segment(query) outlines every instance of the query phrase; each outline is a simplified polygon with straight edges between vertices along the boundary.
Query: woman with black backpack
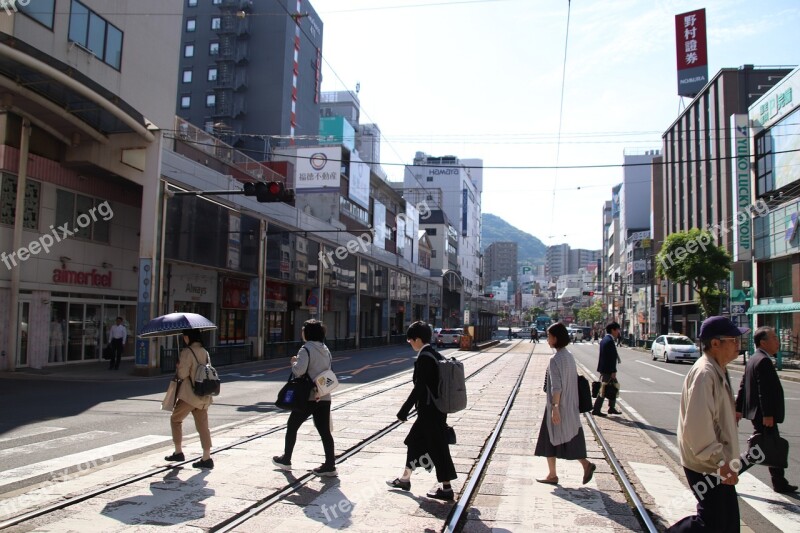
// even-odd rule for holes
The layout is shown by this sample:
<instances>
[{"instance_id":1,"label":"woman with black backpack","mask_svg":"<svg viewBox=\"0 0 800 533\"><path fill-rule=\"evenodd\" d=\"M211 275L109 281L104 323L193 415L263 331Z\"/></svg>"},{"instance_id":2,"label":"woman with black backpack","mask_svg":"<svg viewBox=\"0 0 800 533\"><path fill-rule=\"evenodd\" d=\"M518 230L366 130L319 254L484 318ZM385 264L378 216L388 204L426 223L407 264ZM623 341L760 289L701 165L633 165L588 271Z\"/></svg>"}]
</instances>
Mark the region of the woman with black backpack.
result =
<instances>
[{"instance_id":1,"label":"woman with black backpack","mask_svg":"<svg viewBox=\"0 0 800 533\"><path fill-rule=\"evenodd\" d=\"M417 417L404 443L407 447L407 459L404 471L400 477L386 483L391 487L409 491L411 486L410 477L416 467L421 466L429 471L435 466L437 479L443 486L427 493L427 497L447 501L454 501L454 493L450 482L457 477L449 448L449 438L446 414L440 411L429 397L429 391L437 391L439 379L437 361L444 358L430 346L432 332L429 325L418 320L407 329L407 341L417 353L413 376L414 387L396 417L405 423L412 408L417 407Z\"/></svg>"},{"instance_id":2,"label":"woman with black backpack","mask_svg":"<svg viewBox=\"0 0 800 533\"><path fill-rule=\"evenodd\" d=\"M325 455L325 462L311 471L318 476L338 476L335 463L334 440L331 431L331 394L318 396L316 389L312 387L307 409L293 410L288 421L283 455L273 457L272 461L274 465L283 470L291 470L291 460L299 428L309 417L313 417L314 424L321 438ZM330 351L324 343L326 332L324 324L318 320L310 319L303 324L301 335L305 343L291 360L292 364L292 373L296 378L308 374L312 380L327 370L331 370L332 358Z\"/></svg>"},{"instance_id":3,"label":"woman with black backpack","mask_svg":"<svg viewBox=\"0 0 800 533\"><path fill-rule=\"evenodd\" d=\"M182 448L182 422L191 413L194 419L196 429L199 435L203 452L201 460L193 463L193 467L203 469L214 469L214 463L210 455L212 445L208 419L208 408L213 402L211 395L199 396L194 393L192 380L201 361L210 361L210 357L201 340L201 329L186 329L182 331L185 348L181 350L176 367L176 378L182 382L178 385L177 400L170 419L171 432L175 450L173 454L165 457L166 461L186 461Z\"/></svg>"}]
</instances>

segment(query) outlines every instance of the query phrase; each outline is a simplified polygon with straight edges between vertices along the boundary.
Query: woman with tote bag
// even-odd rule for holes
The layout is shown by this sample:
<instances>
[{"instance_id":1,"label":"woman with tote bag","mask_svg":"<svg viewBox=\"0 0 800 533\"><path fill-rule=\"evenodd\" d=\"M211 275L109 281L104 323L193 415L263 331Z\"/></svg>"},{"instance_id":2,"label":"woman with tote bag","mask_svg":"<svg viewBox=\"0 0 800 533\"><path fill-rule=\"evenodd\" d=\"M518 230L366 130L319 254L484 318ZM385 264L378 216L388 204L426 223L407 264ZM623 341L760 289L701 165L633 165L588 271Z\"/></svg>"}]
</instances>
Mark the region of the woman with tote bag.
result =
<instances>
[{"instance_id":1,"label":"woman with tote bag","mask_svg":"<svg viewBox=\"0 0 800 533\"><path fill-rule=\"evenodd\" d=\"M311 471L318 476L338 476L335 464L334 442L331 430L331 397L329 393L319 396L316 388L312 388L306 409L292 411L288 421L283 455L273 457L272 463L282 470L291 470L291 460L299 428L309 417L313 417L314 424L321 438L325 454L325 462ZM323 323L312 318L303 324L301 335L304 342L297 355L292 358L292 372L295 377L300 377L307 373L313 379L331 369L332 357L328 348L324 343L326 329Z\"/></svg>"}]
</instances>

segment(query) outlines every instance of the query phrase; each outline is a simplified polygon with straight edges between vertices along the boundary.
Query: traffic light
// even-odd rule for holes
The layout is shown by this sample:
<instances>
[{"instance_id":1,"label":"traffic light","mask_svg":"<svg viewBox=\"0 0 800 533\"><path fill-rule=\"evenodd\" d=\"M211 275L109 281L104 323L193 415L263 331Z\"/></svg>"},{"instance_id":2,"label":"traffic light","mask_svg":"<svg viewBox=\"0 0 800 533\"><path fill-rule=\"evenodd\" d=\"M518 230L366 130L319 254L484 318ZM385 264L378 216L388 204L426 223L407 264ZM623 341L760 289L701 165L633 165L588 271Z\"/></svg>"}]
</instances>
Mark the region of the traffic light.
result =
<instances>
[{"instance_id":1,"label":"traffic light","mask_svg":"<svg viewBox=\"0 0 800 533\"><path fill-rule=\"evenodd\" d=\"M294 200L294 191L291 189L286 189L282 182L273 181L269 182L250 182L244 184L244 194L247 196L255 196L258 202L266 203L277 202L283 202L288 203Z\"/></svg>"},{"instance_id":2,"label":"traffic light","mask_svg":"<svg viewBox=\"0 0 800 533\"><path fill-rule=\"evenodd\" d=\"M591 297L595 294L594 293L593 291L583 291L582 294L583 296L587 296Z\"/></svg>"},{"instance_id":3,"label":"traffic light","mask_svg":"<svg viewBox=\"0 0 800 533\"><path fill-rule=\"evenodd\" d=\"M484 297L492 299L494 298L494 294L492 293L484 293Z\"/></svg>"}]
</instances>

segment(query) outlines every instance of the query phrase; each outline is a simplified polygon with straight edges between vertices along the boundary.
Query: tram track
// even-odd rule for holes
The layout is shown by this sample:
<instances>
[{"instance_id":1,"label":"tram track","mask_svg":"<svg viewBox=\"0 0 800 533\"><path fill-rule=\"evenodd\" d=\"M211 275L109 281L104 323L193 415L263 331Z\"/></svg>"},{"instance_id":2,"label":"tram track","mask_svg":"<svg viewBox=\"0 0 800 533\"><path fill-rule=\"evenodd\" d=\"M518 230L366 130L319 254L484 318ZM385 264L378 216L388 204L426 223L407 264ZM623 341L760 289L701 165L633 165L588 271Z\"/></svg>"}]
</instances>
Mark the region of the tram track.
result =
<instances>
[{"instance_id":1,"label":"tram track","mask_svg":"<svg viewBox=\"0 0 800 533\"><path fill-rule=\"evenodd\" d=\"M68 499L54 503L23 513L0 522L0 530L23 524L69 508L115 490L129 486L141 481L161 475L190 464L198 458L194 457L184 461L162 466L98 487L73 495ZM230 450L285 430L287 425L283 423L212 450L212 455L225 451ZM391 385L336 405L331 411L344 409L352 405L375 397L408 385L412 380L403 378L400 382ZM362 443L367 441L372 442L400 426L400 422L395 422L370 436L341 454L340 458L350 457L355 449L363 449ZM333 396L344 396L352 394L354 390L399 380L407 371L341 391ZM266 499L283 493L290 494L313 478L313 474L309 474L283 487ZM510 348L468 375L468 379L478 374L511 351ZM458 360L468 361L484 354L479 352L468 354ZM264 414L264 418L274 417L276 413ZM255 506L249 506L245 513ZM218 530L211 527L212 532ZM226 431L234 428L228 427ZM256 504L262 504L263 500Z\"/></svg>"},{"instance_id":2,"label":"tram track","mask_svg":"<svg viewBox=\"0 0 800 533\"><path fill-rule=\"evenodd\" d=\"M442 525L440 530L448 533L460 531L464 528L466 515L476 497L496 449L497 443L510 416L533 355L534 350L530 350L507 397L492 431L486 438L459 494ZM108 485L94 488L61 501L12 518L0 524L0 529L16 526L23 526L27 523L47 516L110 492L150 478L155 478L184 466L194 459L183 462L156 468ZM219 522L206 527L207 531L220 532L235 531L272 507L299 492L317 476L310 472L299 476ZM642 525L648 532L656 530L633 487L616 461L613 452L591 416L587 414L586 419L620 483L621 488ZM346 397L365 387L378 389L342 402L331 410L339 410L406 386L411 382L405 379L402 372L379 380L343 391L336 396ZM392 433L403 424L399 421L394 421L373 432L338 455L336 461L337 465L344 463L353 456ZM235 441L215 449L212 453L227 451L287 429L285 424L278 424L268 429ZM492 354L489 361L479 361L477 369L471 370L467 377L468 382L497 362L507 361L517 342L502 352ZM483 353L471 353L459 359L467 361L489 354ZM513 374L505 378L510 382L514 381ZM524 354L517 350L516 355ZM412 412L410 419L417 414Z\"/></svg>"}]
</instances>

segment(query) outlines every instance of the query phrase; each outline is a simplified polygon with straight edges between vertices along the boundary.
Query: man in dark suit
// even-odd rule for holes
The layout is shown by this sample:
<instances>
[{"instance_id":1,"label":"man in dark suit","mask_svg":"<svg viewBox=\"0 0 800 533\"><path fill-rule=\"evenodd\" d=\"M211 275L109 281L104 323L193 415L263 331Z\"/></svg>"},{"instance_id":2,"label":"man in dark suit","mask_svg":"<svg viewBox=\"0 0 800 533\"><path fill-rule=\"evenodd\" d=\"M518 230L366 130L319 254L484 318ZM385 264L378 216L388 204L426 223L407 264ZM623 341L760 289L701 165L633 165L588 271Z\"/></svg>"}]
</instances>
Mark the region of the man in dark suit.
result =
<instances>
[{"instance_id":1,"label":"man in dark suit","mask_svg":"<svg viewBox=\"0 0 800 533\"><path fill-rule=\"evenodd\" d=\"M620 324L613 322L606 326L606 334L600 343L599 354L599 358L597 370L600 374L600 382L607 383L612 379L616 380L617 362L620 361L616 347L616 341L620 336ZM609 405L608 414L618 415L622 413L615 409L616 395L607 390L604 394L608 399ZM601 411L605 397L598 395L594 404L592 415L604 417L607 415Z\"/></svg>"},{"instance_id":2,"label":"man in dark suit","mask_svg":"<svg viewBox=\"0 0 800 533\"><path fill-rule=\"evenodd\" d=\"M781 383L773 364L771 357L777 353L781 345L774 329L770 327L759 327L754 333L753 338L757 351L747 362L736 400L736 416L737 422L743 417L752 421L755 433L772 432L779 436L778 424L783 422L785 412L784 395ZM779 493L792 493L797 491L798 487L790 484L784 476L784 469L770 467L769 470L774 490Z\"/></svg>"}]
</instances>

